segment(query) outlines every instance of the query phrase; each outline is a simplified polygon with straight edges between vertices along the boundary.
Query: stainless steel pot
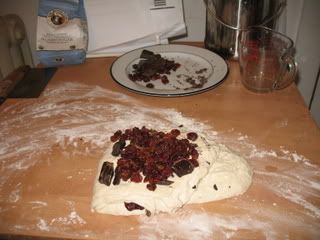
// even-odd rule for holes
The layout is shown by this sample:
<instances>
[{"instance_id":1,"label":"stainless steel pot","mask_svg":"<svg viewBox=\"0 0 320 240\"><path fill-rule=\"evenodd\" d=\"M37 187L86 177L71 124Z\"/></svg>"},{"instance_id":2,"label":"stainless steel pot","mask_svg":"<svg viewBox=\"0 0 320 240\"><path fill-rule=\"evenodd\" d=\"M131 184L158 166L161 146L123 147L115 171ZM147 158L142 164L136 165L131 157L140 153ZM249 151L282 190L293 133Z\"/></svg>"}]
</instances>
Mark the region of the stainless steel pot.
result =
<instances>
[{"instance_id":1,"label":"stainless steel pot","mask_svg":"<svg viewBox=\"0 0 320 240\"><path fill-rule=\"evenodd\" d=\"M205 47L210 50L216 52L226 58L237 60L238 58L238 39L240 31L248 28L252 26L265 26L275 30L278 19L286 5L286 0L204 0L206 7L206 24Z\"/></svg>"}]
</instances>

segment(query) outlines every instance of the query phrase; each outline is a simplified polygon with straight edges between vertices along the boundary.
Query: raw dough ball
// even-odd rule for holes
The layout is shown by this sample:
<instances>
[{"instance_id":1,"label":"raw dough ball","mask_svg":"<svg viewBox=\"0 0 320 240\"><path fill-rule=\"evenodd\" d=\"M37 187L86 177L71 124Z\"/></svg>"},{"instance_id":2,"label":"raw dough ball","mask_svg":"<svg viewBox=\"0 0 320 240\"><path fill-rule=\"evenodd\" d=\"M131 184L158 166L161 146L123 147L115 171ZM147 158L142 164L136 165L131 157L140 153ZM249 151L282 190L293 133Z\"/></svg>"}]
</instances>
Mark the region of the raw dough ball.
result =
<instances>
[{"instance_id":1,"label":"raw dough ball","mask_svg":"<svg viewBox=\"0 0 320 240\"><path fill-rule=\"evenodd\" d=\"M146 188L146 183L134 183L121 181L120 185L113 185L107 186L98 182L98 179L103 162L107 161L112 162L116 165L117 158L111 155L112 147L111 145L100 162L97 176L95 180L92 204L92 210L101 213L116 215L135 215L146 214L146 209L152 213L167 212L173 212L185 205L189 203L200 203L223 199L241 194L245 192L251 184L252 176L252 170L246 161L241 157L233 153L226 146L207 141L204 137L199 137L197 141L199 156L199 167L195 168L193 172L180 178L176 176L168 179L175 182L168 186L164 186L158 185L156 191L151 191ZM145 208L144 210L137 210L129 211L124 207L124 202L133 202Z\"/></svg>"},{"instance_id":2,"label":"raw dough ball","mask_svg":"<svg viewBox=\"0 0 320 240\"><path fill-rule=\"evenodd\" d=\"M219 200L239 195L245 192L249 187L252 181L252 171L249 165L245 159L234 153L229 150L226 146L222 145L211 145L208 150L215 155L218 155L217 159L213 160L211 166L207 175L202 179L198 185L198 190L193 195L189 203L201 203Z\"/></svg>"},{"instance_id":3,"label":"raw dough ball","mask_svg":"<svg viewBox=\"0 0 320 240\"><path fill-rule=\"evenodd\" d=\"M146 188L146 183L134 183L121 181L119 185L113 185L107 186L98 182L98 178L102 165L104 161L114 162L115 166L118 158L111 156L112 147L109 147L100 162L98 169L98 173L95 182L92 203L92 210L101 213L117 215L132 215L145 214L145 210L137 210L129 211L124 207L124 202L133 202L143 207L152 213L165 212L173 212L188 202L193 194L197 190L195 187L199 182L209 171L209 165L204 161L199 161L199 167L195 168L191 174L188 174L182 177L175 177L167 179L175 182L169 186L157 185L157 189L155 191L151 191ZM202 142L198 148L199 155L199 159L206 159L207 151L203 151L204 147ZM215 159L217 156L213 156Z\"/></svg>"}]
</instances>

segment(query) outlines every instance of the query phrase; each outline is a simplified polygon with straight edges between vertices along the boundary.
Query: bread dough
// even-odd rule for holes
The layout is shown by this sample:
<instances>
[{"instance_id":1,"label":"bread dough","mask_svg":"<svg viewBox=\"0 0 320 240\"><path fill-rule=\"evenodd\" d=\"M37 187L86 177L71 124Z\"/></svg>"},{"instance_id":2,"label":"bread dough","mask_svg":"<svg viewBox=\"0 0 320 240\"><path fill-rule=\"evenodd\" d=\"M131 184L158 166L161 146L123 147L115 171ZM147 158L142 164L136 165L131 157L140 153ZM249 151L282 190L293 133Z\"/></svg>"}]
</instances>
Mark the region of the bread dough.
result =
<instances>
[{"instance_id":1,"label":"bread dough","mask_svg":"<svg viewBox=\"0 0 320 240\"><path fill-rule=\"evenodd\" d=\"M209 170L207 175L201 179L198 185L198 190L193 194L189 203L201 203L219 200L239 195L244 193L248 189L251 184L252 180L252 175L253 173L251 168L245 159L236 154L229 150L226 146L220 144L218 145L212 145L208 146L211 156L217 156L217 159L211 159L211 166Z\"/></svg>"},{"instance_id":2,"label":"bread dough","mask_svg":"<svg viewBox=\"0 0 320 240\"><path fill-rule=\"evenodd\" d=\"M119 215L135 215L146 214L146 209L152 213L167 212L173 212L187 204L194 203L200 203L223 199L241 194L245 192L251 184L252 176L252 170L246 161L241 157L235 154L223 145L212 142L208 142L205 138L199 137L197 141L199 156L198 160L199 166L190 174L185 175L182 177L176 177L167 179L175 182L169 186L157 185L156 191L151 191L146 188L146 183L134 183L121 181L119 185L113 185L107 186L103 184L99 183L98 179L103 162L107 161L114 162L115 167L118 158L111 156L112 146L109 147L100 162L95 180L92 201L92 211L106 214ZM129 211L124 207L124 202L133 202L145 208L144 210L137 210Z\"/></svg>"}]
</instances>

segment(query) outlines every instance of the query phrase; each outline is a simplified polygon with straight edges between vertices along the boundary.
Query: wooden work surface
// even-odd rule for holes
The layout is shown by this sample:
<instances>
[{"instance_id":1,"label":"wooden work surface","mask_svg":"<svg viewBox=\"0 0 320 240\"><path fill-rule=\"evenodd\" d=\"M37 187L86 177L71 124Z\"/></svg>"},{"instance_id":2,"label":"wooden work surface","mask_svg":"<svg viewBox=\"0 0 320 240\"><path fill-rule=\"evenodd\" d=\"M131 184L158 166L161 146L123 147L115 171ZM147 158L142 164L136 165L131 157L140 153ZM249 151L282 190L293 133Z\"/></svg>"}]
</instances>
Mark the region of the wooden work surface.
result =
<instances>
[{"instance_id":1,"label":"wooden work surface","mask_svg":"<svg viewBox=\"0 0 320 240\"><path fill-rule=\"evenodd\" d=\"M258 94L250 92L243 87L240 81L239 68L237 62L229 62L229 74L223 83L214 89L198 95L172 98L164 98L145 96L130 92L113 81L109 73L110 66L116 58L106 58L88 59L84 65L62 67L56 73L39 99L8 99L0 108L0 233L5 237L34 236L51 238L95 239L274 239L320 239L320 195L319 191L320 149L320 133L294 84L285 89L266 94ZM90 211L91 196L97 166L109 141L110 134L119 127L126 128L139 124L153 127L158 122L173 128L181 124L195 127L216 139L247 159L254 170L253 183L244 195L229 199L198 205L186 206L174 214L162 214L151 217L125 217L97 214Z\"/></svg>"}]
</instances>

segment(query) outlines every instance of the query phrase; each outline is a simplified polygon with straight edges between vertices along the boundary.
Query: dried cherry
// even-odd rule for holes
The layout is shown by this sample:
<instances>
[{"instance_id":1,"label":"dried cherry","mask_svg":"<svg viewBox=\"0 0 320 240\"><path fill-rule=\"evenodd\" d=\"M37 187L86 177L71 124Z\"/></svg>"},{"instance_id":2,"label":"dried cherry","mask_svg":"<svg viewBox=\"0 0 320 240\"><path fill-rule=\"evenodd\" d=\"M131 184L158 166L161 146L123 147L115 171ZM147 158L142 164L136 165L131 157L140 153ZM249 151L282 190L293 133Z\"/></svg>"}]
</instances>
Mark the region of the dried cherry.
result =
<instances>
[{"instance_id":1,"label":"dried cherry","mask_svg":"<svg viewBox=\"0 0 320 240\"><path fill-rule=\"evenodd\" d=\"M111 136L110 140L113 142L117 142L115 141L119 140L120 136L121 136L122 132L123 131L119 130L117 131L112 135L114 136Z\"/></svg>"},{"instance_id":2,"label":"dried cherry","mask_svg":"<svg viewBox=\"0 0 320 240\"><path fill-rule=\"evenodd\" d=\"M128 202L130 203L124 202L124 204L126 208L128 211L138 210L142 210L145 208L133 202Z\"/></svg>"},{"instance_id":3,"label":"dried cherry","mask_svg":"<svg viewBox=\"0 0 320 240\"><path fill-rule=\"evenodd\" d=\"M197 133L193 132L189 132L188 134L187 132L187 138L192 141L196 141L196 140L198 137Z\"/></svg>"}]
</instances>

